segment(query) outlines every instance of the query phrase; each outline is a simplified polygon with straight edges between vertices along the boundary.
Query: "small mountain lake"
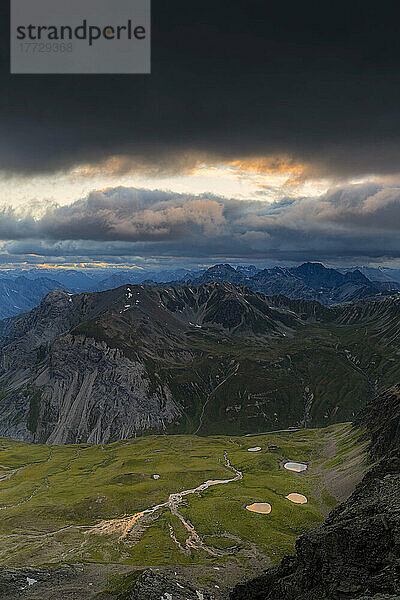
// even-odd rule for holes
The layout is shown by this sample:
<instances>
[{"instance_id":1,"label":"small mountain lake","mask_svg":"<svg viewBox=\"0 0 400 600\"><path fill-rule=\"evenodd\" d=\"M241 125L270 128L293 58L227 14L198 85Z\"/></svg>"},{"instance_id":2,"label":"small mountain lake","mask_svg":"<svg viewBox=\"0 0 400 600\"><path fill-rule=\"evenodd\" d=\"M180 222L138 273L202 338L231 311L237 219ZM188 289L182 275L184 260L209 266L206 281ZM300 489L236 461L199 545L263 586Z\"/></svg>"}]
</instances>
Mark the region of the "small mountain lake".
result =
<instances>
[{"instance_id":1,"label":"small mountain lake","mask_svg":"<svg viewBox=\"0 0 400 600\"><path fill-rule=\"evenodd\" d=\"M253 503L253 504L246 506L246 510L251 511L249 512L254 512L262 514L270 514L272 509L271 505L268 503Z\"/></svg>"},{"instance_id":2,"label":"small mountain lake","mask_svg":"<svg viewBox=\"0 0 400 600\"><path fill-rule=\"evenodd\" d=\"M290 471L297 472L302 472L306 470L307 470L308 466L307 465L303 463L293 462L286 462L283 466L285 467L284 468Z\"/></svg>"},{"instance_id":3,"label":"small mountain lake","mask_svg":"<svg viewBox=\"0 0 400 600\"><path fill-rule=\"evenodd\" d=\"M285 497L287 499L296 504L306 504L308 501L306 497L304 495L296 493L292 493Z\"/></svg>"}]
</instances>

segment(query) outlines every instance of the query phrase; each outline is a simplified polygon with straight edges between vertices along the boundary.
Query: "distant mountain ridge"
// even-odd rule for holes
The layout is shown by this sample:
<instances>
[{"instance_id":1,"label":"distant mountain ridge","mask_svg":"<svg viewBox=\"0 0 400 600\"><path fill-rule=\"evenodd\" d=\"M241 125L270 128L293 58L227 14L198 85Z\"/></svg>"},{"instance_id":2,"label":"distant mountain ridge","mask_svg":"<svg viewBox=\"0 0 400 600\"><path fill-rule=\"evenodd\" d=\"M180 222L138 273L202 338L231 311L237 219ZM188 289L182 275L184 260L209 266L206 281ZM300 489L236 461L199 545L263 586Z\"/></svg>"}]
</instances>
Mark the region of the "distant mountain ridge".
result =
<instances>
[{"instance_id":1,"label":"distant mountain ridge","mask_svg":"<svg viewBox=\"0 0 400 600\"><path fill-rule=\"evenodd\" d=\"M235 269L229 264L219 264L209 268L203 273L190 279L191 285L200 285L214 281L222 282L226 281L247 286L254 291L263 293L268 296L281 294L293 299L318 300L321 304L329 305L353 302L365 299L375 299L385 295L390 295L400 290L400 283L373 282L358 270L343 273L338 270L326 267L320 263L305 263L297 267L276 267L261 270L254 267L239 267ZM180 281L173 281L174 285L187 284L188 280L184 279Z\"/></svg>"},{"instance_id":2,"label":"distant mountain ridge","mask_svg":"<svg viewBox=\"0 0 400 600\"><path fill-rule=\"evenodd\" d=\"M92 287L85 290L88 291L106 291L121 286L121 285L142 283L146 281L150 281L154 283L164 283L170 281L181 279L186 282L191 280L191 276L195 276L196 272L192 274L190 270L182 268L183 269L151 271L147 270L124 270L116 272L98 282Z\"/></svg>"},{"instance_id":3,"label":"distant mountain ridge","mask_svg":"<svg viewBox=\"0 0 400 600\"><path fill-rule=\"evenodd\" d=\"M297 267L274 267L262 270L252 265L241 265L234 267L229 264L219 264L199 271L182 268L173 270L150 270L140 269L118 270L104 276L105 272L86 273L78 269L34 269L23 271L23 275L18 271L5 272L0 278L0 319L16 315L31 309L38 304L47 292L56 289L63 289L74 293L112 290L122 285L131 284L162 285L168 286L200 285L213 282L228 282L249 287L253 291L269 295L283 295L293 299L315 300L327 306L336 304L356 302L365 299L369 300L395 295L400 291L400 274L398 281L392 280L391 275L395 276L396 270L383 270L363 268L352 270L342 270L327 268L320 263L305 263ZM377 279L371 280L374 275Z\"/></svg>"},{"instance_id":4,"label":"distant mountain ridge","mask_svg":"<svg viewBox=\"0 0 400 600\"><path fill-rule=\"evenodd\" d=\"M48 292L59 289L70 291L75 293L95 291L103 291L112 289L128 283L140 283L144 280L152 277L156 280L162 282L185 275L188 279L190 272L186 269L159 271L130 270L126 271L119 270L111 275L89 274L78 269L54 269L36 268L38 269L5 271L0 277L0 319L12 317L30 310L37 306Z\"/></svg>"},{"instance_id":5,"label":"distant mountain ridge","mask_svg":"<svg viewBox=\"0 0 400 600\"><path fill-rule=\"evenodd\" d=\"M365 275L369 279L373 282L377 281L382 282L396 284L400 283L400 269L391 268L387 267L378 267L358 266L347 269L342 269L343 272L358 270Z\"/></svg>"},{"instance_id":6,"label":"distant mountain ridge","mask_svg":"<svg viewBox=\"0 0 400 600\"><path fill-rule=\"evenodd\" d=\"M11 279L0 277L0 319L16 315L30 310L39 303L48 292L63 287L58 281L44 277L40 277L33 280L23 276Z\"/></svg>"}]
</instances>

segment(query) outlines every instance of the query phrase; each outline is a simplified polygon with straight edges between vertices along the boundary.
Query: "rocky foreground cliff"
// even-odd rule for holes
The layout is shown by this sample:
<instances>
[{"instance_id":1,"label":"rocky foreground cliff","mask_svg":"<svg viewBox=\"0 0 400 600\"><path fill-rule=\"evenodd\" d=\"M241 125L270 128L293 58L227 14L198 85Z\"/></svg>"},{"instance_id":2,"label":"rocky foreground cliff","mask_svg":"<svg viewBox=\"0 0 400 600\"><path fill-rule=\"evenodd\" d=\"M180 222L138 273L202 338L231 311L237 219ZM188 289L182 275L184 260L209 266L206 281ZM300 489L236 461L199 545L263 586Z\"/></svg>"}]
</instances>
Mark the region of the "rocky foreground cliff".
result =
<instances>
[{"instance_id":1,"label":"rocky foreground cliff","mask_svg":"<svg viewBox=\"0 0 400 600\"><path fill-rule=\"evenodd\" d=\"M400 596L400 384L371 402L356 419L355 425L371 437L370 458L374 465L349 499L332 512L322 526L301 536L296 545L296 556L284 558L280 565L258 578L236 587L231 595L231 600L371 600L398 600Z\"/></svg>"}]
</instances>

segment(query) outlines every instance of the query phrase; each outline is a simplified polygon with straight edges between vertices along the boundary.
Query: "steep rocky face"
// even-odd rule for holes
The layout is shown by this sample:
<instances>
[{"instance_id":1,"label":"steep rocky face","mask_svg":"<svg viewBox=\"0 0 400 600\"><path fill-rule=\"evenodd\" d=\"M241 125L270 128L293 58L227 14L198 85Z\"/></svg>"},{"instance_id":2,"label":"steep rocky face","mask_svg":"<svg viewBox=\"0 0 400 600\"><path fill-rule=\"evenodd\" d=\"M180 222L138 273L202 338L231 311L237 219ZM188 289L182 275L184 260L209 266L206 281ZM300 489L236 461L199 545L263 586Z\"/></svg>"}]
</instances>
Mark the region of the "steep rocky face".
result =
<instances>
[{"instance_id":1,"label":"steep rocky face","mask_svg":"<svg viewBox=\"0 0 400 600\"><path fill-rule=\"evenodd\" d=\"M109 291L74 295L61 291L52 292L31 312L3 322L0 328L0 434L20 440L55 443L112 441L144 432L203 433L237 433L260 432L292 426L319 426L349 420L378 389L397 379L399 339L396 333L399 321L400 302L395 299L337 307L325 307L316 302L296 301L281 296L269 298L246 287L227 283L211 283L198 286L125 286Z\"/></svg>"},{"instance_id":2,"label":"steep rocky face","mask_svg":"<svg viewBox=\"0 0 400 600\"><path fill-rule=\"evenodd\" d=\"M190 383L173 383L168 369L189 367L195 358L189 338L196 332L207 340L207 335L256 335L272 338L289 334L301 322L295 315L270 307L264 297L231 285L211 285L193 288L153 288L146 286L126 286L108 292L76 295L61 291L50 293L36 309L7 323L3 331L0 380L3 391L0 419L0 434L23 440L61 444L76 442L97 443L132 437L139 431L165 431L170 424L178 422L183 412L183 407L178 398L192 390L192 394L207 393Z\"/></svg>"},{"instance_id":3,"label":"steep rocky face","mask_svg":"<svg viewBox=\"0 0 400 600\"><path fill-rule=\"evenodd\" d=\"M400 598L400 430L399 426L400 386L396 386L370 403L355 422L371 435L371 460L378 460L377 464L369 471L350 498L331 513L322 526L301 536L296 545L296 556L285 558L279 566L257 579L236 587L231 595L231 600L331 600L371 598Z\"/></svg>"},{"instance_id":4,"label":"steep rocky face","mask_svg":"<svg viewBox=\"0 0 400 600\"><path fill-rule=\"evenodd\" d=\"M62 290L56 290L48 294L37 307L29 312L7 320L3 326L2 337L0 341L1 356L0 369L0 376L12 370L31 369L56 337L82 322L95 317L119 302L122 294L115 289L105 294L95 293L89 293L74 295Z\"/></svg>"},{"instance_id":5,"label":"steep rocky face","mask_svg":"<svg viewBox=\"0 0 400 600\"><path fill-rule=\"evenodd\" d=\"M1 363L1 371L6 372L12 369L20 369L29 368L36 362L38 349L50 342L59 334L67 330L78 321L79 317L75 308L71 295L66 292L59 290L47 295L40 305L29 313L13 319L9 324L1 343L2 350Z\"/></svg>"},{"instance_id":6,"label":"steep rocky face","mask_svg":"<svg viewBox=\"0 0 400 600\"><path fill-rule=\"evenodd\" d=\"M397 456L400 452L400 383L380 396L377 400L370 403L362 410L355 421L356 426L367 431L371 439L370 453L373 459L379 459L383 457L392 455Z\"/></svg>"},{"instance_id":7,"label":"steep rocky face","mask_svg":"<svg viewBox=\"0 0 400 600\"><path fill-rule=\"evenodd\" d=\"M319 296L315 289L306 284L302 279L288 269L276 267L271 269L265 269L252 277L250 284L252 289L270 295L281 294L287 297L292 298L308 300L313 300Z\"/></svg>"},{"instance_id":8,"label":"steep rocky face","mask_svg":"<svg viewBox=\"0 0 400 600\"><path fill-rule=\"evenodd\" d=\"M32 382L33 387L41 390L40 409L41 418L31 424L35 439L45 440L50 444L61 444L85 442L96 444L108 440L133 437L137 431L162 429L180 415L182 409L173 399L168 386L160 384L152 386L143 363L128 359L117 348L111 348L105 343L81 336L66 334L57 339L53 345L47 365Z\"/></svg>"},{"instance_id":9,"label":"steep rocky face","mask_svg":"<svg viewBox=\"0 0 400 600\"><path fill-rule=\"evenodd\" d=\"M205 283L218 282L222 283L225 282L229 282L239 284L246 284L249 280L248 274L240 270L234 268L228 264L219 264L212 267L191 281L195 285L201 285Z\"/></svg>"},{"instance_id":10,"label":"steep rocky face","mask_svg":"<svg viewBox=\"0 0 400 600\"><path fill-rule=\"evenodd\" d=\"M343 274L338 270L326 267L320 263L312 263L308 262L298 267L295 267L289 270L298 277L302 279L306 284L315 289L323 289L321 288L332 289L338 287L346 283L353 282L357 282L367 286L371 284L370 280L358 270L357 270Z\"/></svg>"}]
</instances>

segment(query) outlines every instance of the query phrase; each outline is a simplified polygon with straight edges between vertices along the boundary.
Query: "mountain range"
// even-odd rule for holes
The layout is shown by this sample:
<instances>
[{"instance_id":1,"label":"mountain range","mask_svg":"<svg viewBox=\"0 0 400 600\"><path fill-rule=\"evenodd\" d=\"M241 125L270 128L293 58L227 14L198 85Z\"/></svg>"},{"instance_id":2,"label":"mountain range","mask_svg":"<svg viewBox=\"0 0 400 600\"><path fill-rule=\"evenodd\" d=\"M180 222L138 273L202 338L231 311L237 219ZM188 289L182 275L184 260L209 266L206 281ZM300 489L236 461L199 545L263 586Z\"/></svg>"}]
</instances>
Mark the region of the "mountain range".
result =
<instances>
[{"instance_id":1,"label":"mountain range","mask_svg":"<svg viewBox=\"0 0 400 600\"><path fill-rule=\"evenodd\" d=\"M166 270L151 271L147 270L134 270L124 270L115 272L105 278L100 280L95 286L87 289L87 291L91 290L96 291L106 291L127 284L135 284L142 283L146 281L150 281L156 283L163 283L181 279L185 281L190 281L191 277L196 277L196 272L192 274L188 269Z\"/></svg>"},{"instance_id":2,"label":"mountain range","mask_svg":"<svg viewBox=\"0 0 400 600\"><path fill-rule=\"evenodd\" d=\"M392 298L327 307L315 301L292 300L282 296L268 297L235 283L212 283L188 286L125 285L114 290L73 295L61 290L49 293L37 308L25 314L0 322L0 375L1 397L0 434L22 440L60 444L78 442L101 443L148 433L194 433L203 434L259 432L289 427L318 426L349 420L378 391L386 388L400 377L398 364L400 299Z\"/></svg>"},{"instance_id":3,"label":"mountain range","mask_svg":"<svg viewBox=\"0 0 400 600\"><path fill-rule=\"evenodd\" d=\"M226 281L250 287L253 291L271 295L281 294L294 299L318 300L322 304L329 305L359 301L365 299L372 299L387 295L396 294L400 289L399 281L390 281L371 280L358 269L351 271L342 272L336 269L327 268L320 263L305 263L297 267L287 268L277 267L260 270L255 268L235 268L228 264L218 264L197 276L184 279L175 283L179 284L190 283L195 286L214 281L222 282Z\"/></svg>"},{"instance_id":4,"label":"mountain range","mask_svg":"<svg viewBox=\"0 0 400 600\"><path fill-rule=\"evenodd\" d=\"M229 282L249 287L253 291L269 295L277 295L281 294L294 299L316 300L325 305L355 302L364 299L378 299L384 296L396 296L400 290L400 276L396 270L386 270L363 268L343 271L327 268L319 263L305 263L299 267L260 269L251 265L241 265L234 267L228 264L218 264L208 269L196 270L183 269L151 271L143 269L117 270L110 273L103 269L90 273L77 269L33 269L24 271L22 276L19 271L4 272L0 279L0 319L16 315L30 310L38 304L47 292L57 289L63 289L74 293L111 290L126 284L167 285L167 286L198 285L214 282Z\"/></svg>"}]
</instances>

